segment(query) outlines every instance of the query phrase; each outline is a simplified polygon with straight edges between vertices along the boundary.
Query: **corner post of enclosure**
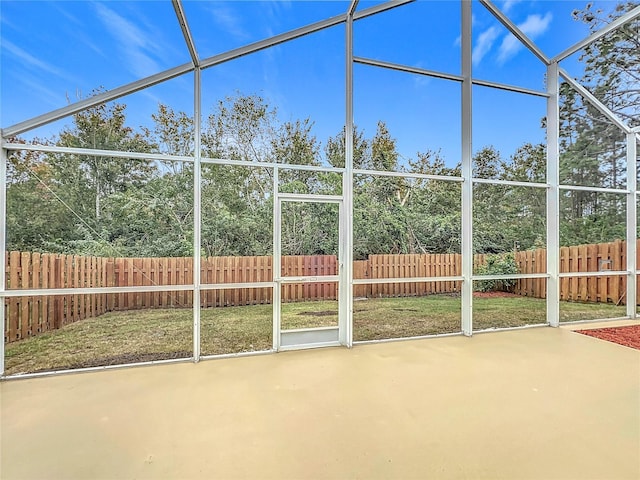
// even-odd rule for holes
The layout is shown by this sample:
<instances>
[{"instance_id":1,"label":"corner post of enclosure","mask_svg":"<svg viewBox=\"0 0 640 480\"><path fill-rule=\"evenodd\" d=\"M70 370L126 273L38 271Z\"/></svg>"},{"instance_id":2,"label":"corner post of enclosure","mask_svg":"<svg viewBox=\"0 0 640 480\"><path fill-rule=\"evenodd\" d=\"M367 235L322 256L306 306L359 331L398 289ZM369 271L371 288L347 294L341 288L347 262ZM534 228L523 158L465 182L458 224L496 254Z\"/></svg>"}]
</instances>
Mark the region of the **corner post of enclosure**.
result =
<instances>
[{"instance_id":1,"label":"corner post of enclosure","mask_svg":"<svg viewBox=\"0 0 640 480\"><path fill-rule=\"evenodd\" d=\"M2 339L0 342L0 377L4 375L5 367L5 309L5 299L4 294L6 287L6 199L7 177L7 171L8 151L4 148L0 150L0 250L2 257L0 264L0 324L2 327Z\"/></svg>"},{"instance_id":2,"label":"corner post of enclosure","mask_svg":"<svg viewBox=\"0 0 640 480\"><path fill-rule=\"evenodd\" d=\"M626 236L627 252L627 263L626 268L627 272L626 307L626 315L633 319L637 317L636 311L637 297L637 277L636 273L637 267L637 172L637 151L636 136L634 132L629 132L626 137L627 143L626 147L627 157L627 187L628 191L627 196L627 231Z\"/></svg>"},{"instance_id":3,"label":"corner post of enclosure","mask_svg":"<svg viewBox=\"0 0 640 480\"><path fill-rule=\"evenodd\" d=\"M551 327L559 327L559 305L560 295L559 272L559 206L560 200L559 193L559 83L558 62L553 62L547 68L547 91L549 95L547 102L547 114L546 118L547 128L546 136L547 140L547 181L548 185L547 194L547 272L548 276L547 295L547 321Z\"/></svg>"},{"instance_id":4,"label":"corner post of enclosure","mask_svg":"<svg viewBox=\"0 0 640 480\"><path fill-rule=\"evenodd\" d=\"M273 282L272 304L273 310L273 339L273 351L279 351L280 347L281 311L281 284L279 280L281 273L281 265L282 261L281 254L281 226L280 203L278 192L279 190L279 172L277 164L273 170L273 191L272 195L273 201L273 266L272 270Z\"/></svg>"},{"instance_id":5,"label":"corner post of enclosure","mask_svg":"<svg viewBox=\"0 0 640 480\"><path fill-rule=\"evenodd\" d=\"M343 242L342 247L344 263L342 267L341 278L341 292L339 292L339 302L342 311L340 317L343 323L340 329L340 343L348 347L352 347L353 337L353 147L353 134L354 130L353 111L353 17L358 1L352 0L346 19L345 26L345 108L345 170L343 174Z\"/></svg>"},{"instance_id":6,"label":"corner post of enclosure","mask_svg":"<svg viewBox=\"0 0 640 480\"><path fill-rule=\"evenodd\" d=\"M473 174L472 159L472 22L472 9L471 0L462 0L461 4L462 10L461 40L462 52L462 149L462 175L463 179L462 188L462 235L461 244L463 281L462 286L462 303L461 307L462 331L465 336L471 336L473 328L472 321L473 281L473 187L472 178Z\"/></svg>"},{"instance_id":7,"label":"corner post of enclosure","mask_svg":"<svg viewBox=\"0 0 640 480\"><path fill-rule=\"evenodd\" d=\"M194 362L198 362L200 358L201 310L201 300L200 296L201 286L201 121L201 69L197 66L194 71L194 153L193 198L194 223L193 248L193 351Z\"/></svg>"}]
</instances>

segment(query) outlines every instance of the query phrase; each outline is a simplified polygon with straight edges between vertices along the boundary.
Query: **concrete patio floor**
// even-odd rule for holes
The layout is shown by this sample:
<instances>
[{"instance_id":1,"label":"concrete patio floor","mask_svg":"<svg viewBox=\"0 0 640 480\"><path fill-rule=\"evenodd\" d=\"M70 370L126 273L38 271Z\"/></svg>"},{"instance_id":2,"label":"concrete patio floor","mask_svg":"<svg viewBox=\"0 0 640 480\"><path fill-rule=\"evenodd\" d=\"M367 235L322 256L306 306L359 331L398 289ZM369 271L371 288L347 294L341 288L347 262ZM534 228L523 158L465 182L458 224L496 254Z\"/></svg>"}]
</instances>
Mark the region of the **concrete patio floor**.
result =
<instances>
[{"instance_id":1,"label":"concrete patio floor","mask_svg":"<svg viewBox=\"0 0 640 480\"><path fill-rule=\"evenodd\" d=\"M454 337L365 345L347 349L321 349L260 356L144 367L1 382L1 478L75 479L124 478L220 479L233 478L356 478L624 479L640 479L640 351L574 333L568 329L538 328L476 335L472 338Z\"/></svg>"}]
</instances>

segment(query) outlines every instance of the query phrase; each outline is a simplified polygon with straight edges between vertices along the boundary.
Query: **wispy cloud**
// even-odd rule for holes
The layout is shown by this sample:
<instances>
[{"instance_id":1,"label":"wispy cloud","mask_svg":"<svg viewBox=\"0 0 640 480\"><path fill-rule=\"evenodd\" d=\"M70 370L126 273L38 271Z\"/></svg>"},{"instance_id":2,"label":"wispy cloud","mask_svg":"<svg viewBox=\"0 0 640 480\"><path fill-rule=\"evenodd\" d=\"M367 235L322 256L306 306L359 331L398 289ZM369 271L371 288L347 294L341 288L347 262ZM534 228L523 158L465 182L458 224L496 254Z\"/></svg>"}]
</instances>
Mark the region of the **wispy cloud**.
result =
<instances>
[{"instance_id":1,"label":"wispy cloud","mask_svg":"<svg viewBox=\"0 0 640 480\"><path fill-rule=\"evenodd\" d=\"M74 78L53 65L34 56L25 50L6 39L2 39L1 45L3 49L17 58L23 66L40 73L45 72L68 80L72 80Z\"/></svg>"},{"instance_id":2,"label":"wispy cloud","mask_svg":"<svg viewBox=\"0 0 640 480\"><path fill-rule=\"evenodd\" d=\"M249 32L242 24L242 20L241 16L237 15L232 9L225 5L216 3L208 4L209 10L213 17L214 22L219 26L227 33L240 40L247 40L250 36Z\"/></svg>"},{"instance_id":3,"label":"wispy cloud","mask_svg":"<svg viewBox=\"0 0 640 480\"><path fill-rule=\"evenodd\" d=\"M56 92L42 84L42 82L27 75L21 75L19 81L22 86L33 94L37 92L38 93L37 97L38 101L46 103L53 108L57 108L63 106L66 101L60 93L61 92Z\"/></svg>"},{"instance_id":4,"label":"wispy cloud","mask_svg":"<svg viewBox=\"0 0 640 480\"><path fill-rule=\"evenodd\" d=\"M504 13L509 13L509 12L515 4L520 3L521 0L506 0L503 4L502 9Z\"/></svg>"},{"instance_id":5,"label":"wispy cloud","mask_svg":"<svg viewBox=\"0 0 640 480\"><path fill-rule=\"evenodd\" d=\"M479 35L476 44L473 49L472 54L472 60L474 65L478 65L484 57L490 50L498 36L499 32L496 26L490 27Z\"/></svg>"},{"instance_id":6,"label":"wispy cloud","mask_svg":"<svg viewBox=\"0 0 640 480\"><path fill-rule=\"evenodd\" d=\"M158 73L161 69L155 58L161 53L162 48L157 36L150 32L144 32L136 25L102 4L94 4L98 17L103 23L116 42L119 52L123 59L129 71L139 77L143 77Z\"/></svg>"},{"instance_id":7,"label":"wispy cloud","mask_svg":"<svg viewBox=\"0 0 640 480\"><path fill-rule=\"evenodd\" d=\"M82 25L85 23L82 21L72 14L65 8L60 4L55 3L51 3L51 6L56 10L68 20L73 23L77 25Z\"/></svg>"},{"instance_id":8,"label":"wispy cloud","mask_svg":"<svg viewBox=\"0 0 640 480\"><path fill-rule=\"evenodd\" d=\"M553 17L551 12L547 12L544 17L538 14L530 14L525 21L517 25L520 30L531 39L534 40L548 30ZM510 34L503 39L499 48L497 60L499 64L503 64L512 57L523 47L522 43Z\"/></svg>"}]
</instances>

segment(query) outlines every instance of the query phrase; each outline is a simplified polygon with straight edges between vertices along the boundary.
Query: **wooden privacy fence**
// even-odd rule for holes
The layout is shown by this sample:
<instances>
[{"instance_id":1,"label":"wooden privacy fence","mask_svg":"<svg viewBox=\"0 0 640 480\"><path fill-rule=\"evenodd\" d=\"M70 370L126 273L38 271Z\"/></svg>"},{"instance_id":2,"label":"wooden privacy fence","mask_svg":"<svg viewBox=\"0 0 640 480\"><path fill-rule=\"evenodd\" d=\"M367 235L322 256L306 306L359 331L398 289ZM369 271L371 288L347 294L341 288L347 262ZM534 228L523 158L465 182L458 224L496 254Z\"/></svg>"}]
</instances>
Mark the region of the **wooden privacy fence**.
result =
<instances>
[{"instance_id":1,"label":"wooden privacy fence","mask_svg":"<svg viewBox=\"0 0 640 480\"><path fill-rule=\"evenodd\" d=\"M7 252L5 257L7 289L33 289L188 285L193 282L193 258L105 258L19 252ZM94 293L82 295L30 296L5 298L5 341L13 341L112 311L152 308L193 307L193 291L177 290L161 292ZM373 280L397 278L461 276L461 254L411 254L406 255L370 255L367 260L355 261L353 266L354 278ZM273 278L272 256L251 257L212 257L200 260L201 284L271 282ZM618 242L561 248L560 259L560 272L593 272L611 270L618 271L626 269L626 242ZM560 282L561 300L625 304L626 275L610 275L563 278ZM354 286L354 296L361 297L418 296L439 293L458 293L462 282L443 280L426 282L378 283ZM272 302L272 288L266 287L205 290L201 292L200 306L209 307L268 304ZM282 256L282 275L316 277L337 274L337 260L335 256ZM286 302L312 300L329 300L337 298L337 283L327 282L310 284L285 284L282 289L282 300ZM546 250L540 249L515 253L515 259L520 273L544 273L546 269ZM538 298L546 298L546 279L519 279L512 291L516 294ZM486 262L486 255L476 255L473 262L476 266Z\"/></svg>"},{"instance_id":2,"label":"wooden privacy fence","mask_svg":"<svg viewBox=\"0 0 640 480\"><path fill-rule=\"evenodd\" d=\"M370 255L367 260L354 261L353 272L354 279L367 279L374 280L394 278L429 277L442 277L461 276L461 254L405 254L403 255ZM432 281L430 282L383 283L376 283L354 286L354 296L359 297L365 297L369 298L380 297L419 296L437 293L455 293L460 291L461 281Z\"/></svg>"}]
</instances>

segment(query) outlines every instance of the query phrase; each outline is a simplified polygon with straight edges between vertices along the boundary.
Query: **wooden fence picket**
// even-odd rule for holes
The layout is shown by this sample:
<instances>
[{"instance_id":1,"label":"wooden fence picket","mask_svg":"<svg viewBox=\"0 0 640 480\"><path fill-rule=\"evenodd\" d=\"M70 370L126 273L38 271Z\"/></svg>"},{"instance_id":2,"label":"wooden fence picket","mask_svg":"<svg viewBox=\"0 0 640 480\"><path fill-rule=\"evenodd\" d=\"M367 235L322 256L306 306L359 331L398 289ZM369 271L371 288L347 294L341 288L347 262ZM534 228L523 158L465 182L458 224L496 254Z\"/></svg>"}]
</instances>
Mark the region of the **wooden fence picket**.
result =
<instances>
[{"instance_id":1,"label":"wooden fence picket","mask_svg":"<svg viewBox=\"0 0 640 480\"><path fill-rule=\"evenodd\" d=\"M11 251L5 253L6 281L7 289L34 289L174 285L187 285L193 282L195 268L192 257L146 258L101 258ZM95 317L107 312L135 309L181 307L189 308L194 304L193 291L138 292L110 294L67 294L52 296L9 297L5 299L5 341L10 342L55 329L76 321ZM462 270L462 256L458 254L379 254L353 262L353 279L370 279L402 278L407 281L392 283L374 283L354 286L353 292L356 297L420 296L436 293L460 293L461 281L438 281L416 282L411 278L459 276ZM274 277L272 256L235 257L203 257L199 265L202 284L271 282ZM561 273L616 271L626 271L626 245L623 240L610 243L562 247L559 253L559 265ZM599 276L565 277L560 279L560 300L626 304L626 274ZM213 290L204 290L199 301L203 308L272 303L273 289L269 287ZM283 256L281 276L321 277L338 273L337 257L329 255L312 256ZM338 295L336 282L284 284L281 293L283 301L335 300ZM542 249L515 252L515 261L520 273L546 273L546 251ZM535 298L546 298L547 282L546 278L516 280L512 293ZM474 271L488 259L485 254L475 254ZM640 301L640 283L637 296Z\"/></svg>"}]
</instances>

